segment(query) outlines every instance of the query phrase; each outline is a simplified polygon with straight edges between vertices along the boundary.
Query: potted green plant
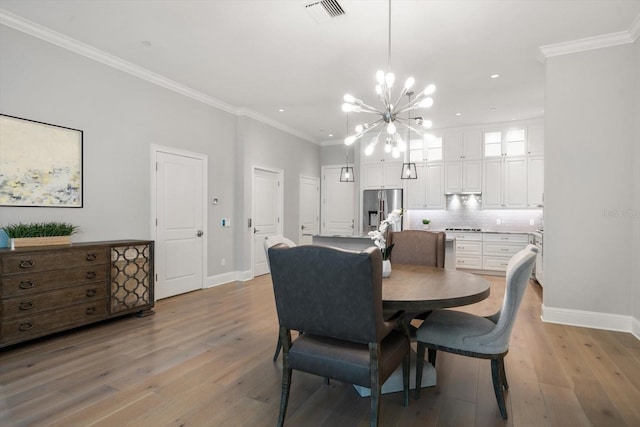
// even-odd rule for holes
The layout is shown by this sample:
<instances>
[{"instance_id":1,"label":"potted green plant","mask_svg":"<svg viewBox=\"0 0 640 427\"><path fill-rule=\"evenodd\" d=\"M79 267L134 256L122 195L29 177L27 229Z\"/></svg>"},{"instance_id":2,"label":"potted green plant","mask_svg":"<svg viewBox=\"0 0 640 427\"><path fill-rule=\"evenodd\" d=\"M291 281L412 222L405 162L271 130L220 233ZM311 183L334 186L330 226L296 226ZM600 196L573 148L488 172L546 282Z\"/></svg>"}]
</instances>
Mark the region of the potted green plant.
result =
<instances>
[{"instance_id":1,"label":"potted green plant","mask_svg":"<svg viewBox=\"0 0 640 427\"><path fill-rule=\"evenodd\" d=\"M423 229L425 230L429 230L430 226L430 220L428 219L422 219Z\"/></svg>"},{"instance_id":2,"label":"potted green plant","mask_svg":"<svg viewBox=\"0 0 640 427\"><path fill-rule=\"evenodd\" d=\"M51 245L70 244L70 236L78 231L78 227L68 223L60 222L44 222L40 223L35 222L26 224L20 223L7 225L2 228L9 238L11 243L11 248L33 246L42 246Z\"/></svg>"}]
</instances>

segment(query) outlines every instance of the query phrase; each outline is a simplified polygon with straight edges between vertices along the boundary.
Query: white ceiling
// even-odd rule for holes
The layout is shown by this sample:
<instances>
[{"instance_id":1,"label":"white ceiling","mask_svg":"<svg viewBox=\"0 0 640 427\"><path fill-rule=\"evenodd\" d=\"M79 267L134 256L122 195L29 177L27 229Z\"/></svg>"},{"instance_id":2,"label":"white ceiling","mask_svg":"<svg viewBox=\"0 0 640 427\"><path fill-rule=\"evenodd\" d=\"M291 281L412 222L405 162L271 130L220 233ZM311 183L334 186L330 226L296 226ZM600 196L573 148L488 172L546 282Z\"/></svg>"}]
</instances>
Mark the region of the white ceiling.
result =
<instances>
[{"instance_id":1,"label":"white ceiling","mask_svg":"<svg viewBox=\"0 0 640 427\"><path fill-rule=\"evenodd\" d=\"M341 112L342 96L349 92L375 107L375 71L387 68L388 2L381 0L338 0L347 14L318 24L305 9L306 0L0 0L0 9L77 40L158 74L238 109L243 108L289 128L315 142L344 137L346 132L345 114ZM391 16L392 51L391 68L400 84L409 76L415 76L417 91L431 83L438 85L434 106L424 114L439 128L542 117L544 108L544 64L538 60L538 47L629 30L640 15L640 0L612 0L590 1L566 0L393 0ZM352 124L369 119L361 113L350 118ZM497 80L489 77L494 73L501 74Z\"/></svg>"}]
</instances>

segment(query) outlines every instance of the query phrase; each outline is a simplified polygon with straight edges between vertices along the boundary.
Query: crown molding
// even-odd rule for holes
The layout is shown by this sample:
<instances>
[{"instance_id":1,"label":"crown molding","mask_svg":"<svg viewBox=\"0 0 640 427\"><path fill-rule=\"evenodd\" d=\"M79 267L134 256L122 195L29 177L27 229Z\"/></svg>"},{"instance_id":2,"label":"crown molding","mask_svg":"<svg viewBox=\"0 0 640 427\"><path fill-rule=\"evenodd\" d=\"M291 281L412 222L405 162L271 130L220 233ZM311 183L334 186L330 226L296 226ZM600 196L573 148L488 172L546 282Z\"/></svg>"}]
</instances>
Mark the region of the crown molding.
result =
<instances>
[{"instance_id":1,"label":"crown molding","mask_svg":"<svg viewBox=\"0 0 640 427\"><path fill-rule=\"evenodd\" d=\"M279 122L275 121L252 110L245 108L239 108L236 113L239 116L245 116L256 120L275 128L283 131L294 136L296 136L306 141L316 144L319 144L315 139L308 135L298 131L283 124Z\"/></svg>"},{"instance_id":2,"label":"crown molding","mask_svg":"<svg viewBox=\"0 0 640 427\"><path fill-rule=\"evenodd\" d=\"M246 108L239 108L229 104L156 73L74 39L18 16L0 8L0 24L7 26L96 61L167 89L205 104L237 116L247 116L273 127L313 143L317 143L314 139L281 123L268 118Z\"/></svg>"},{"instance_id":3,"label":"crown molding","mask_svg":"<svg viewBox=\"0 0 640 427\"><path fill-rule=\"evenodd\" d=\"M634 43L640 35L640 15L638 15L628 30L597 36L543 46L539 47L537 57L541 62L545 62L547 58L557 56L581 52L591 50L616 46L626 44Z\"/></svg>"}]
</instances>

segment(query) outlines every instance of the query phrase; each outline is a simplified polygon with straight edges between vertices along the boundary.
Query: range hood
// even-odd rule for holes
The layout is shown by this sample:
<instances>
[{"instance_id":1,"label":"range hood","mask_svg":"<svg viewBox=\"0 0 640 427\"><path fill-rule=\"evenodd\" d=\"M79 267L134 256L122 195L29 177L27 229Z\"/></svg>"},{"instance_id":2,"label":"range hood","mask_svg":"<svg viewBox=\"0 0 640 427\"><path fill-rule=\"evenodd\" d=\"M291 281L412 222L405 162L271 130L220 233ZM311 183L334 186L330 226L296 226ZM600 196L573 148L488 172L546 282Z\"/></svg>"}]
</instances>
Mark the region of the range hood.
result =
<instances>
[{"instance_id":1,"label":"range hood","mask_svg":"<svg viewBox=\"0 0 640 427\"><path fill-rule=\"evenodd\" d=\"M462 191L458 192L445 192L444 195L480 195L483 193L480 191Z\"/></svg>"}]
</instances>

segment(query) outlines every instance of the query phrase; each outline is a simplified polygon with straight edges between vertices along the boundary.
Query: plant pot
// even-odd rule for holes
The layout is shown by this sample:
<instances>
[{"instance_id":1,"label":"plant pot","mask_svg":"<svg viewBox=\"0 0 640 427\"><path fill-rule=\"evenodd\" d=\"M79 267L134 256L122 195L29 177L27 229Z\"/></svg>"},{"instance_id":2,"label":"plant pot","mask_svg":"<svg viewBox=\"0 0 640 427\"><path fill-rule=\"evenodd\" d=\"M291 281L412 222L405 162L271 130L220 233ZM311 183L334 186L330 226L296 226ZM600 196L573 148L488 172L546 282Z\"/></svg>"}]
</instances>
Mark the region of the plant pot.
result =
<instances>
[{"instance_id":1,"label":"plant pot","mask_svg":"<svg viewBox=\"0 0 640 427\"><path fill-rule=\"evenodd\" d=\"M423 230L429 230L430 228L430 224L423 224L422 227Z\"/></svg>"},{"instance_id":2,"label":"plant pot","mask_svg":"<svg viewBox=\"0 0 640 427\"><path fill-rule=\"evenodd\" d=\"M22 247L44 246L55 245L67 245L71 243L71 236L51 236L47 237L38 237L18 238L14 238L10 239L12 249Z\"/></svg>"},{"instance_id":3,"label":"plant pot","mask_svg":"<svg viewBox=\"0 0 640 427\"><path fill-rule=\"evenodd\" d=\"M386 278L390 276L392 269L390 260L387 259L382 261L382 277Z\"/></svg>"}]
</instances>

